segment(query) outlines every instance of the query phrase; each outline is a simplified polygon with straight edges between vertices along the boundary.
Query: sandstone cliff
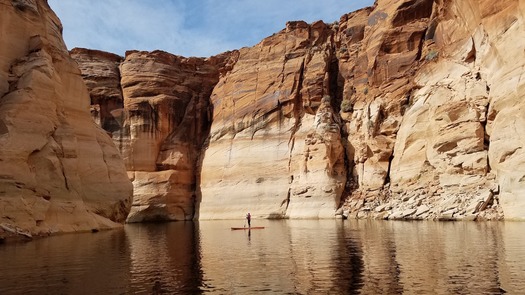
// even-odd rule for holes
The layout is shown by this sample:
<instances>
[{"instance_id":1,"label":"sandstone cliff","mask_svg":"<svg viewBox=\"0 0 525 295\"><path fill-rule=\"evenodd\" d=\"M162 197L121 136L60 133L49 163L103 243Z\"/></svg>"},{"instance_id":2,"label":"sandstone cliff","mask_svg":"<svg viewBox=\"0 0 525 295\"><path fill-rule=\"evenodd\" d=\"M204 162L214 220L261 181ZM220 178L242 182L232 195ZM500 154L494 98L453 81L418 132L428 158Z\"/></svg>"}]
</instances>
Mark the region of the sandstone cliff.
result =
<instances>
[{"instance_id":1,"label":"sandstone cliff","mask_svg":"<svg viewBox=\"0 0 525 295\"><path fill-rule=\"evenodd\" d=\"M125 59L87 50L72 51L91 90L94 117L110 133L125 159L135 186L134 211L127 220L170 219L190 219L195 212L200 219L242 218L249 210L255 217L276 218L324 218L342 214L360 218L414 219L513 219L525 219L525 198L519 196L525 189L523 140L519 130L524 123L520 98L523 94L525 4L522 0L492 1L456 0L377 0L374 6L345 15L335 24L289 22L285 29L263 40L255 46L208 59L182 58L159 52L129 52Z\"/></svg>"},{"instance_id":2,"label":"sandstone cliff","mask_svg":"<svg viewBox=\"0 0 525 295\"><path fill-rule=\"evenodd\" d=\"M346 173L340 126L330 100L332 75L331 68L334 57L333 30L321 21L308 26L305 22L290 22L284 30L264 40L254 47L240 49L239 57L232 70L222 77L212 93L211 99L214 109L209 146L205 153L202 167L201 186L202 195L200 204L199 217L203 219L242 218L244 212L250 211L255 216L275 218L319 218L333 217L345 185Z\"/></svg>"},{"instance_id":3,"label":"sandstone cliff","mask_svg":"<svg viewBox=\"0 0 525 295\"><path fill-rule=\"evenodd\" d=\"M209 132L211 109L209 98L212 90L218 81L220 71L227 66L231 53L226 53L212 58L186 58L159 51L150 52L128 51L125 58L99 51L76 48L71 51L71 56L77 60L86 84L90 90L92 103L92 116L110 135L123 156L128 174L134 184L134 201L127 222L170 220L191 220L194 216L196 184L200 169L198 169L201 151Z\"/></svg>"},{"instance_id":4,"label":"sandstone cliff","mask_svg":"<svg viewBox=\"0 0 525 295\"><path fill-rule=\"evenodd\" d=\"M0 238L15 236L47 235L52 233L94 230L116 227L125 220L131 205L132 187L127 177L121 157L106 133L94 124L89 114L90 102L88 93L75 62L71 59L62 39L62 25L45 1L1 0L0 5L0 102Z\"/></svg>"},{"instance_id":5,"label":"sandstone cliff","mask_svg":"<svg viewBox=\"0 0 525 295\"><path fill-rule=\"evenodd\" d=\"M345 67L352 70L339 72L354 79L344 79L343 102L348 99L348 114L341 110L347 126L356 187L347 204L357 217L454 219L459 218L473 219L482 211L492 206L491 215L482 212L480 217L497 218L503 213L507 219L525 219L524 200L518 197L523 186L520 174L520 135L516 132L520 116L514 108L519 108L520 84L524 39L520 37L523 32L523 3L519 1L501 1L495 6L488 1L377 1L375 9L364 13L368 15L362 40L353 47L341 29L353 32L360 22L359 12L343 17L339 31L341 43L350 49ZM510 111L516 116L509 116L506 111Z\"/></svg>"}]
</instances>

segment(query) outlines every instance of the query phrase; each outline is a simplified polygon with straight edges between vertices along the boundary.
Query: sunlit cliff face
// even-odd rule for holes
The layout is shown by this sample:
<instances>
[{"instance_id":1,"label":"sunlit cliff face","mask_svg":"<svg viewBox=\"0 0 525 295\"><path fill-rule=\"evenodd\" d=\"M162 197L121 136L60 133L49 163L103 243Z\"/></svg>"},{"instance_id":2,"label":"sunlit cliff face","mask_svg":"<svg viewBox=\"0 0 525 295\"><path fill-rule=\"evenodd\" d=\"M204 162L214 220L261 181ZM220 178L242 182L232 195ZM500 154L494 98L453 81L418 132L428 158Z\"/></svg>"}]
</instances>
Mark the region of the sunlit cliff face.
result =
<instances>
[{"instance_id":1,"label":"sunlit cliff face","mask_svg":"<svg viewBox=\"0 0 525 295\"><path fill-rule=\"evenodd\" d=\"M112 67L119 72L123 103L100 117L100 122L115 120L121 127L110 130L124 157L135 187L135 203L128 221L154 219L216 219L241 218L249 211L259 218L332 218L337 213L359 218L428 219L524 219L525 203L520 196L523 186L521 151L523 141L518 131L521 124L522 63L523 25L523 8L519 1L501 1L496 4L486 1L376 1L375 6L347 14L336 24L289 22L284 29L254 46L207 59L187 59L157 52L131 52L117 65L112 61ZM95 81L105 73L83 72L86 81ZM82 68L89 68L87 58L77 58ZM101 114L114 106L99 106Z\"/></svg>"},{"instance_id":2,"label":"sunlit cliff face","mask_svg":"<svg viewBox=\"0 0 525 295\"><path fill-rule=\"evenodd\" d=\"M34 235L47 235L59 232L75 232L117 227L125 220L131 206L132 186L126 174L122 159L109 137L93 123L89 113L89 95L75 61L71 59L62 39L62 25L45 1L15 1L1 0L0 28L2 35L0 44L0 237L30 237Z\"/></svg>"}]
</instances>

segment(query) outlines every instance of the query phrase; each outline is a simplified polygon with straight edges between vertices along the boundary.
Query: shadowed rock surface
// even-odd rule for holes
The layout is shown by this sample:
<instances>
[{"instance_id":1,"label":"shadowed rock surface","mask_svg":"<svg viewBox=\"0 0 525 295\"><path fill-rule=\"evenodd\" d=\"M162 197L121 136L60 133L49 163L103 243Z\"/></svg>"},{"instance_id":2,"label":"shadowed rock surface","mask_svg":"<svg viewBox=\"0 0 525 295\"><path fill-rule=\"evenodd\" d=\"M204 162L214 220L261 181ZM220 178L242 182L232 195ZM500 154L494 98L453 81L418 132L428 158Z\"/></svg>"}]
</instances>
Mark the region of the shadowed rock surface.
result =
<instances>
[{"instance_id":1,"label":"shadowed rock surface","mask_svg":"<svg viewBox=\"0 0 525 295\"><path fill-rule=\"evenodd\" d=\"M194 216L194 208L196 200L196 184L200 169L198 169L201 151L209 132L211 117L210 95L219 78L220 70L228 67L229 60L233 53L227 53L209 58L186 58L160 51L148 52L128 51L125 58L99 51L77 48L71 51L72 57L76 59L82 71L82 75L91 91L92 107L92 116L111 136L123 156L128 174L134 185L134 199L128 222L168 220L191 220Z\"/></svg>"}]
</instances>

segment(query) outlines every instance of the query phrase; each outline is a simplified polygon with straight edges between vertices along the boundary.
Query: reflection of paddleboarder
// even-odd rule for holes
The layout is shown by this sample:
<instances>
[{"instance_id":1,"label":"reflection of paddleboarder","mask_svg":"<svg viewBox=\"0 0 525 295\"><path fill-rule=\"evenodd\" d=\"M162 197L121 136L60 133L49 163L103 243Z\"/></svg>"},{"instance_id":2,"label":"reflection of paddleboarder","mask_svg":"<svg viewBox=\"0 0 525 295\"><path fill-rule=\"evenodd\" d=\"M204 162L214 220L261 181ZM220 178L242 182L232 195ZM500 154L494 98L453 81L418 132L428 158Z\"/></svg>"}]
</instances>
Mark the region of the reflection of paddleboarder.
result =
<instances>
[{"instance_id":1,"label":"reflection of paddleboarder","mask_svg":"<svg viewBox=\"0 0 525 295\"><path fill-rule=\"evenodd\" d=\"M246 217L248 224L249 227L251 227L251 217L250 213L247 213Z\"/></svg>"}]
</instances>

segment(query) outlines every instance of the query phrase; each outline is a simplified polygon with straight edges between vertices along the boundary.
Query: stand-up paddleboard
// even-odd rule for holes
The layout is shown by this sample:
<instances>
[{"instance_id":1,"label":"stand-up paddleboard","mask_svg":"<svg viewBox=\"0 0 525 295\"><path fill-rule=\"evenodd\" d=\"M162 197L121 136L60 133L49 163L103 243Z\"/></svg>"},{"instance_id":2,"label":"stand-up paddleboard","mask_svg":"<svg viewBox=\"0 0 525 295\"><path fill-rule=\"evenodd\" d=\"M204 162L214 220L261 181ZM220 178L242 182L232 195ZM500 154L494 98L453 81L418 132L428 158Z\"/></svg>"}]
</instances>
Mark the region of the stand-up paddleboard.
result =
<instances>
[{"instance_id":1,"label":"stand-up paddleboard","mask_svg":"<svg viewBox=\"0 0 525 295\"><path fill-rule=\"evenodd\" d=\"M250 230L259 229L263 229L266 227L231 227L231 230Z\"/></svg>"}]
</instances>

